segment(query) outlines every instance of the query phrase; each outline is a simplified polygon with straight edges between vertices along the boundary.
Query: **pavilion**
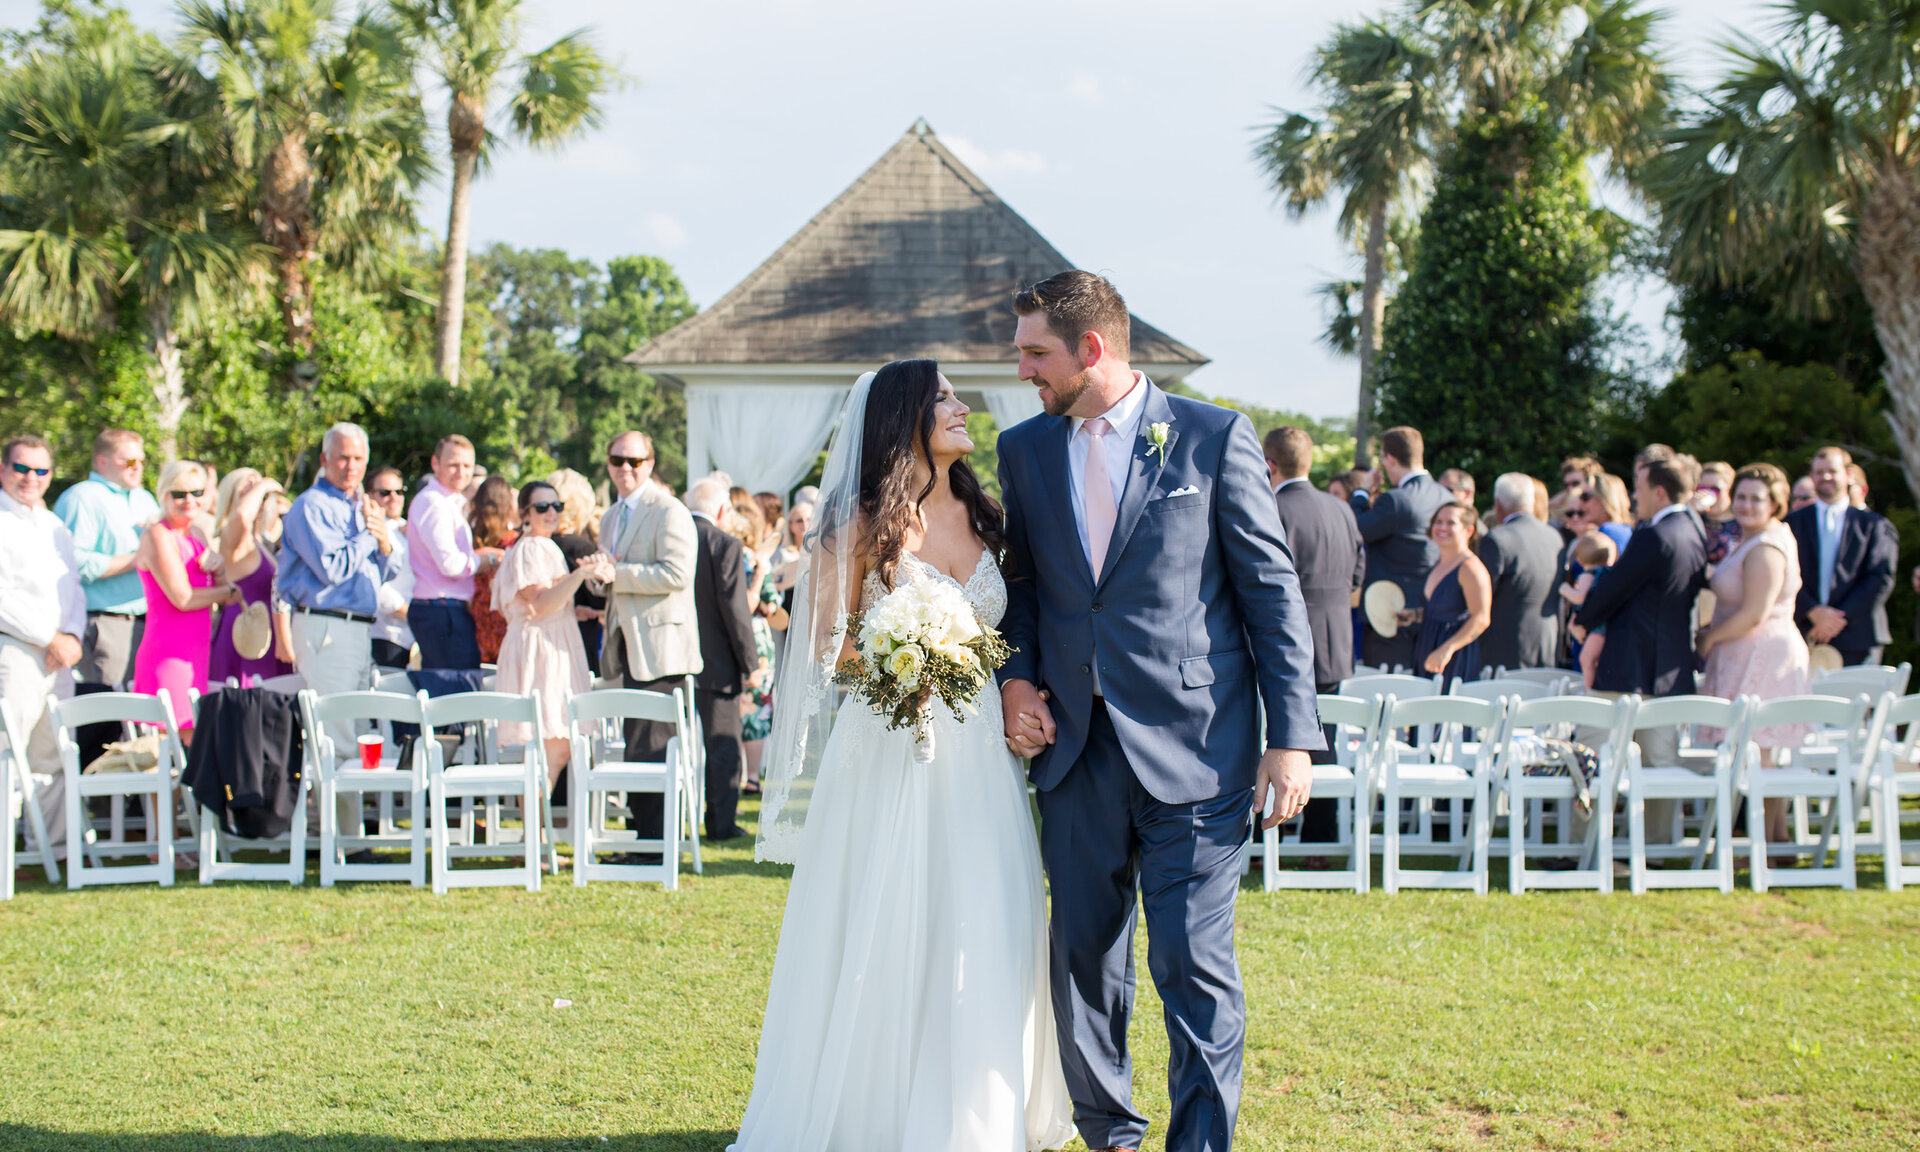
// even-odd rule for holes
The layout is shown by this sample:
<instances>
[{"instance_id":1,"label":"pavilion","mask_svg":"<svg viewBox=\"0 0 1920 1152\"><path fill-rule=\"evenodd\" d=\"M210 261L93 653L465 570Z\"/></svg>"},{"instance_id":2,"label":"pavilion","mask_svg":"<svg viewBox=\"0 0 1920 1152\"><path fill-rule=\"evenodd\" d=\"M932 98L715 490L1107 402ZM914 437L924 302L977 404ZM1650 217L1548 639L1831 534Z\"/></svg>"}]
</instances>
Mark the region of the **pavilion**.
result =
<instances>
[{"instance_id":1,"label":"pavilion","mask_svg":"<svg viewBox=\"0 0 1920 1152\"><path fill-rule=\"evenodd\" d=\"M848 388L859 375L898 358L936 358L969 407L988 410L1002 429L1039 412L1035 390L1017 379L1010 296L1019 286L1074 266L945 147L924 120L916 122L889 151L748 276L713 305L632 352L626 360L686 392L688 475L722 469L748 490L786 493L806 475L830 436ZM1134 316L1130 361L1158 381L1179 379L1208 362L1207 357Z\"/></svg>"}]
</instances>

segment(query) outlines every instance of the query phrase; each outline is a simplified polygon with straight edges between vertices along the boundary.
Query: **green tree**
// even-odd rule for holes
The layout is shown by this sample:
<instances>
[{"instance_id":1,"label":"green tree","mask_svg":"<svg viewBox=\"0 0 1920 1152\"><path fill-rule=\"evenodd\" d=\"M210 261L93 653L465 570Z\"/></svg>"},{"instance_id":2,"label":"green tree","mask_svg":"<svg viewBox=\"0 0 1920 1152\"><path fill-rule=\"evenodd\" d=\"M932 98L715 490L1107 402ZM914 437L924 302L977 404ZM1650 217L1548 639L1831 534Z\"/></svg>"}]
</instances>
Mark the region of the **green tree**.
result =
<instances>
[{"instance_id":1,"label":"green tree","mask_svg":"<svg viewBox=\"0 0 1920 1152\"><path fill-rule=\"evenodd\" d=\"M630 256L609 259L605 286L598 304L584 316L579 340L580 364L575 396L580 415L577 438L566 457L576 467L591 469L611 436L628 427L644 430L653 438L658 459L656 471L671 484L686 479L685 438L686 412L683 392L663 384L624 360L632 351L698 312L672 265L656 256Z\"/></svg>"},{"instance_id":2,"label":"green tree","mask_svg":"<svg viewBox=\"0 0 1920 1152\"><path fill-rule=\"evenodd\" d=\"M507 121L514 136L537 148L554 148L601 121L602 99L619 80L618 71L602 56L585 31L573 32L534 52L523 53L524 13L522 0L390 0L394 11L421 44L428 66L446 90L449 100L447 128L452 170L449 222L444 246L436 352L437 369L450 383L459 384L465 308L471 185L479 166L498 139L487 123L491 105L499 95L507 95Z\"/></svg>"},{"instance_id":3,"label":"green tree","mask_svg":"<svg viewBox=\"0 0 1920 1152\"><path fill-rule=\"evenodd\" d=\"M385 270L386 258L416 227L415 191L432 172L425 117L401 31L394 23L367 11L345 20L333 0L191 0L181 5L182 49L214 84L231 151L236 192L274 253L273 260L286 346L302 359L312 353L314 341L313 267L322 258L334 272L366 280Z\"/></svg>"},{"instance_id":4,"label":"green tree","mask_svg":"<svg viewBox=\"0 0 1920 1152\"><path fill-rule=\"evenodd\" d=\"M1659 206L1661 234L1671 274L1680 282L1758 291L1793 320L1827 322L1841 310L1845 293L1855 284L1870 306L1884 365L1889 411L1907 485L1920 494L1920 53L1920 0L1796 0L1780 5L1780 43L1770 47L1748 39L1728 47L1732 70L1698 110L1680 119L1642 174L1642 185Z\"/></svg>"}]
</instances>

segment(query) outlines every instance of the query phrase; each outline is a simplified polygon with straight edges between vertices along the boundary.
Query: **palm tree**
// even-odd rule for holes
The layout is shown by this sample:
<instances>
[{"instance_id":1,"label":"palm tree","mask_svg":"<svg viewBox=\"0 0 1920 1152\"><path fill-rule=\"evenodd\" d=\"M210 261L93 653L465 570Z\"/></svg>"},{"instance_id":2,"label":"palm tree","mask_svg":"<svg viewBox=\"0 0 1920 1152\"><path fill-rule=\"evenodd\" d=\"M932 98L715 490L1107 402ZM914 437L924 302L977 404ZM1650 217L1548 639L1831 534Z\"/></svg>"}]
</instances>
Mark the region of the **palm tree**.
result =
<instances>
[{"instance_id":1,"label":"palm tree","mask_svg":"<svg viewBox=\"0 0 1920 1152\"><path fill-rule=\"evenodd\" d=\"M1658 205L1670 274L1678 280L1765 291L1798 318L1824 318L1848 279L1856 280L1872 310L1890 402L1889 416L1909 487L1920 494L1920 0L1795 0L1781 5L1780 44L1772 48L1747 39L1727 46L1733 66L1727 78L1666 135L1663 149L1646 165L1643 186Z\"/></svg>"},{"instance_id":2,"label":"palm tree","mask_svg":"<svg viewBox=\"0 0 1920 1152\"><path fill-rule=\"evenodd\" d=\"M177 454L177 432L187 404L180 342L201 328L216 308L252 296L260 283L261 249L218 193L223 161L205 90L179 82L187 70L123 26L102 22L78 25L75 43L62 52L32 52L0 89L0 134L10 142L0 166L0 184L9 217L0 231L0 317L22 328L50 331L70 340L94 339L112 327L117 310L130 304L141 317L163 455Z\"/></svg>"},{"instance_id":3,"label":"palm tree","mask_svg":"<svg viewBox=\"0 0 1920 1152\"><path fill-rule=\"evenodd\" d=\"M1345 235L1362 237L1364 267L1355 345L1360 359L1360 381L1355 430L1355 467L1369 467L1375 359L1381 347L1390 213L1416 204L1445 115L1433 55L1411 27L1370 21L1340 26L1316 55L1307 76L1325 102L1317 114L1285 113L1267 129L1255 148L1255 157L1291 216L1302 216L1338 190L1344 194L1338 224Z\"/></svg>"},{"instance_id":4,"label":"palm tree","mask_svg":"<svg viewBox=\"0 0 1920 1152\"><path fill-rule=\"evenodd\" d=\"M216 87L244 198L264 239L274 248L277 290L287 345L304 359L314 344L312 262L319 257L351 278L366 279L411 231L416 218L415 190L432 172L425 117L400 28L366 11L344 22L333 0L190 0L182 5L183 45Z\"/></svg>"},{"instance_id":5,"label":"palm tree","mask_svg":"<svg viewBox=\"0 0 1920 1152\"><path fill-rule=\"evenodd\" d=\"M507 98L507 118L513 135L537 148L553 148L601 122L603 97L620 80L617 70L601 55L585 31L576 31L535 52L522 54L523 0L391 0L392 8L423 46L431 68L449 95L448 133L453 175L441 283L436 349L438 370L449 382L458 384L466 288L471 184L477 169L497 139L487 124L490 105L512 78L512 92Z\"/></svg>"}]
</instances>

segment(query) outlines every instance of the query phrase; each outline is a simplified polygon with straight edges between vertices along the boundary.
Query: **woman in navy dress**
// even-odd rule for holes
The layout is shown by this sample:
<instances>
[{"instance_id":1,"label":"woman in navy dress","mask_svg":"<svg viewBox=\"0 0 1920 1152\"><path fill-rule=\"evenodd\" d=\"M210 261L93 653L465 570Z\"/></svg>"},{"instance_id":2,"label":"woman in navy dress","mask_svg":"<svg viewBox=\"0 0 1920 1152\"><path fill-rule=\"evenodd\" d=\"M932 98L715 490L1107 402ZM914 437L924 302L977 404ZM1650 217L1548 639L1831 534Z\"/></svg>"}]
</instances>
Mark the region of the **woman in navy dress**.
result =
<instances>
[{"instance_id":1,"label":"woman in navy dress","mask_svg":"<svg viewBox=\"0 0 1920 1152\"><path fill-rule=\"evenodd\" d=\"M1472 551L1480 520L1470 504L1454 503L1441 506L1430 520L1429 535L1439 549L1440 559L1426 581L1426 605L1415 653L1416 665L1428 674L1445 673L1445 689L1460 679L1477 679L1481 670L1478 638L1490 623L1491 581L1487 569Z\"/></svg>"}]
</instances>

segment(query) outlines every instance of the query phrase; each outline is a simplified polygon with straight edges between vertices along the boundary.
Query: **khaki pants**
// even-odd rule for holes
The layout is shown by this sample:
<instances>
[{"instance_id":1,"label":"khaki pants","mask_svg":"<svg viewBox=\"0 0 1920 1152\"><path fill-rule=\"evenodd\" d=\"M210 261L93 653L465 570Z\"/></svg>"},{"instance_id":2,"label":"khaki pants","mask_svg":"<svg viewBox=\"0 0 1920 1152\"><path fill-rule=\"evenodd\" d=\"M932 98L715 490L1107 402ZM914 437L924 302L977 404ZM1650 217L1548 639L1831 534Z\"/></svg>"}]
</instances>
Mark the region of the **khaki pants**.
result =
<instances>
[{"instance_id":1,"label":"khaki pants","mask_svg":"<svg viewBox=\"0 0 1920 1152\"><path fill-rule=\"evenodd\" d=\"M31 773L50 844L56 856L64 859L66 824L64 805L64 775L47 706L49 694L65 699L72 696L72 675L67 671L49 672L45 666L46 648L30 645L10 635L0 634L0 707L4 707L11 731L18 734L27 747L14 750L23 769ZM13 834L10 824L3 834Z\"/></svg>"},{"instance_id":2,"label":"khaki pants","mask_svg":"<svg viewBox=\"0 0 1920 1152\"><path fill-rule=\"evenodd\" d=\"M132 680L134 659L144 633L144 615L129 616L106 613L89 613L82 643L82 658L72 672L81 682L105 684L119 691Z\"/></svg>"},{"instance_id":3,"label":"khaki pants","mask_svg":"<svg viewBox=\"0 0 1920 1152\"><path fill-rule=\"evenodd\" d=\"M319 696L370 689L373 682L370 624L304 613L296 611L291 615L290 630L296 668L308 687ZM361 813L362 797L358 793L340 792L336 798L336 819L339 836L362 836ZM329 734L339 756L357 755L357 735L349 724L329 724ZM310 808L310 831L317 832L318 808Z\"/></svg>"}]
</instances>

